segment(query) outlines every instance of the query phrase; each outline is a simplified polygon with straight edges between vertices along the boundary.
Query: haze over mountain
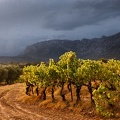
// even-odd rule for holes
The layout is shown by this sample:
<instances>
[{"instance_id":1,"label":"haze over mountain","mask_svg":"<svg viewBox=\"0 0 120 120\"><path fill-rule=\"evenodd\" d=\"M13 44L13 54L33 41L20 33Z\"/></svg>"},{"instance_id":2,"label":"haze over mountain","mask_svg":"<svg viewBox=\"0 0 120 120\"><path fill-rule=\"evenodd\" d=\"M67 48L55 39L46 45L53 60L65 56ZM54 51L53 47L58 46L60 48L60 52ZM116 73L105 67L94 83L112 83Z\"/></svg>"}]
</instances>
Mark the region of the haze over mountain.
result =
<instances>
[{"instance_id":1,"label":"haze over mountain","mask_svg":"<svg viewBox=\"0 0 120 120\"><path fill-rule=\"evenodd\" d=\"M120 30L120 0L0 0L0 56L13 56L17 55L22 52L25 48L27 46L38 42L55 39L62 39L73 40L77 39L80 40L83 38L89 38L89 39L102 37L100 36L104 35L108 36L119 32Z\"/></svg>"},{"instance_id":2,"label":"haze over mountain","mask_svg":"<svg viewBox=\"0 0 120 120\"><path fill-rule=\"evenodd\" d=\"M113 59L120 59L120 32L114 35L108 36L103 36L100 38L87 39L77 40L71 41L73 40L60 40L56 39L47 41L38 42L29 46L27 46L25 50L20 54L14 57L0 57L0 62L31 62L48 61L50 57L51 58L54 58L52 59L58 60L60 55L64 54L65 52L72 51L76 52L78 58L85 59L98 59L102 58L109 59L115 58Z\"/></svg>"}]
</instances>

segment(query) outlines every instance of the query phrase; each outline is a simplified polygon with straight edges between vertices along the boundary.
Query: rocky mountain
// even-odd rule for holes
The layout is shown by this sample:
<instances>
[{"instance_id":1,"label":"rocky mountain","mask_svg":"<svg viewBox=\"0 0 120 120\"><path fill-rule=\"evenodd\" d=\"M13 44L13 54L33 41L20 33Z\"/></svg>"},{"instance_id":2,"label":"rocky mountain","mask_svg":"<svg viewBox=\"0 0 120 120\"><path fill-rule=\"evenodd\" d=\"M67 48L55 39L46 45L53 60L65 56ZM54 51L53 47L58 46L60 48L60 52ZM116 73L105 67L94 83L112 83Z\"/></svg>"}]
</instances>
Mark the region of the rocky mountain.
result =
<instances>
[{"instance_id":1,"label":"rocky mountain","mask_svg":"<svg viewBox=\"0 0 120 120\"><path fill-rule=\"evenodd\" d=\"M39 42L26 47L26 49L19 55L13 58L14 57L9 58L9 62L11 60L20 62L27 61L25 62L44 61L48 61L50 57L51 58L54 58L52 59L58 60L60 55L64 54L65 52L72 51L76 52L78 58L85 59L101 59L99 58L112 59L110 58L120 59L120 33L117 33L117 34L110 36L103 36L100 38L86 39L70 41L72 40L52 40ZM1 62L1 57L0 60Z\"/></svg>"}]
</instances>

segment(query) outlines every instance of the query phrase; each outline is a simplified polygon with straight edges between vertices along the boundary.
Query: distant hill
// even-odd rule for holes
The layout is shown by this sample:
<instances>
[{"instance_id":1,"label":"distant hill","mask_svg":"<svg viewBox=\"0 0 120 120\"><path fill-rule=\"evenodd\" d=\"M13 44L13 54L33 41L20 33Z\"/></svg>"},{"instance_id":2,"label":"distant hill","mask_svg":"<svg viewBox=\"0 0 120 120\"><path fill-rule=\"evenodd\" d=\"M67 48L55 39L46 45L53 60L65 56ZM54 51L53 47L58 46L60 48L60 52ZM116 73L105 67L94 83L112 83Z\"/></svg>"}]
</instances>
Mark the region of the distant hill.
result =
<instances>
[{"instance_id":1,"label":"distant hill","mask_svg":"<svg viewBox=\"0 0 120 120\"><path fill-rule=\"evenodd\" d=\"M13 57L9 57L8 61L24 62L33 62L44 61L48 61L50 57L51 58L54 58L52 59L58 60L60 55L64 54L65 52L72 51L76 52L78 58L85 59L101 59L99 58L112 59L110 58L120 59L120 33L117 33L117 34L110 36L103 36L100 38L86 39L70 41L72 40L52 40L39 42L26 47L26 48L22 53L17 56ZM6 61L6 57L2 57L0 57L0 62L1 62L3 58L4 58L4 61Z\"/></svg>"}]
</instances>

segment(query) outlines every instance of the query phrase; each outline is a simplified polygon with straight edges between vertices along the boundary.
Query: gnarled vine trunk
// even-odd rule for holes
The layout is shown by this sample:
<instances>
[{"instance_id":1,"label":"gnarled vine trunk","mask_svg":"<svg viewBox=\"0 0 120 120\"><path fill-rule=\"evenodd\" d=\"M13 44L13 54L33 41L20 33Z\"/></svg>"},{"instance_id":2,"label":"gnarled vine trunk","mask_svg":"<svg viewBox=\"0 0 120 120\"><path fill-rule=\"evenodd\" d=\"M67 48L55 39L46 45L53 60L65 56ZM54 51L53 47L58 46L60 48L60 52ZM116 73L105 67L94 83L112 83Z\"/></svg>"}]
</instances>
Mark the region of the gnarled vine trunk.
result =
<instances>
[{"instance_id":1,"label":"gnarled vine trunk","mask_svg":"<svg viewBox=\"0 0 120 120\"><path fill-rule=\"evenodd\" d=\"M60 96L61 96L63 101L66 101L65 94L64 92L63 94L64 86L64 82L61 83L61 87Z\"/></svg>"},{"instance_id":2,"label":"gnarled vine trunk","mask_svg":"<svg viewBox=\"0 0 120 120\"><path fill-rule=\"evenodd\" d=\"M77 99L76 102L79 102L81 100L80 93L82 85L78 85L80 86L76 86L76 95Z\"/></svg>"},{"instance_id":3,"label":"gnarled vine trunk","mask_svg":"<svg viewBox=\"0 0 120 120\"><path fill-rule=\"evenodd\" d=\"M69 82L67 88L68 86L68 89L71 94L71 101L73 101L73 97L72 90L72 84L73 83Z\"/></svg>"},{"instance_id":4,"label":"gnarled vine trunk","mask_svg":"<svg viewBox=\"0 0 120 120\"><path fill-rule=\"evenodd\" d=\"M93 98L92 99L93 96L92 91L93 93L91 81L90 80L87 86L90 94L91 102L91 104L95 105L93 104L95 104Z\"/></svg>"},{"instance_id":5,"label":"gnarled vine trunk","mask_svg":"<svg viewBox=\"0 0 120 120\"><path fill-rule=\"evenodd\" d=\"M51 95L52 97L52 101L53 103L55 99L54 94L54 90L55 86L53 84L52 89Z\"/></svg>"},{"instance_id":6,"label":"gnarled vine trunk","mask_svg":"<svg viewBox=\"0 0 120 120\"><path fill-rule=\"evenodd\" d=\"M46 100L46 91L47 87L45 87L42 92L43 94L43 100Z\"/></svg>"}]
</instances>

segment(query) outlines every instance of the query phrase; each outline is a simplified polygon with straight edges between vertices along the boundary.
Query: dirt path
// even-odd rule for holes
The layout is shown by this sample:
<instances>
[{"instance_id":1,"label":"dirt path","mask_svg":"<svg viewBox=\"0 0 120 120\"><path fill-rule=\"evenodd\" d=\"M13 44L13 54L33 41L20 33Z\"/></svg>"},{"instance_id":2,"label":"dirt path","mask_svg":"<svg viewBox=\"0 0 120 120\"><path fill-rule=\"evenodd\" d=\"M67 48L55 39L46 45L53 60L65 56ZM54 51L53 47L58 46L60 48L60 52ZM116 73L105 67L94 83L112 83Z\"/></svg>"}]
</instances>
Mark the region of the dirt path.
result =
<instances>
[{"instance_id":1,"label":"dirt path","mask_svg":"<svg viewBox=\"0 0 120 120\"><path fill-rule=\"evenodd\" d=\"M18 99L16 98L20 96L20 92L21 84L15 84L17 85L12 85L8 86L0 87L0 120L46 120L47 118L43 116L36 113L32 113L34 112L32 111L24 105L19 103L20 102L15 101Z\"/></svg>"},{"instance_id":2,"label":"dirt path","mask_svg":"<svg viewBox=\"0 0 120 120\"><path fill-rule=\"evenodd\" d=\"M48 108L40 108L39 106L35 105L29 105L24 103L20 101L19 100L21 96L26 96L25 93L25 88L24 84L18 83L17 84L2 86L0 86L0 120L103 120L101 119L96 117L96 118L91 117L91 118L88 117L77 113L77 114L66 110L60 111L62 110L56 110Z\"/></svg>"},{"instance_id":3,"label":"dirt path","mask_svg":"<svg viewBox=\"0 0 120 120\"><path fill-rule=\"evenodd\" d=\"M18 102L18 100L17 99L25 93L23 87L24 89L24 85L19 83L16 83L18 84L4 86L0 86L0 120L71 120L84 120L86 119L82 117L84 116L78 115L76 115L72 113L67 113L59 111L48 109L42 109L35 105L28 105L24 103Z\"/></svg>"}]
</instances>

